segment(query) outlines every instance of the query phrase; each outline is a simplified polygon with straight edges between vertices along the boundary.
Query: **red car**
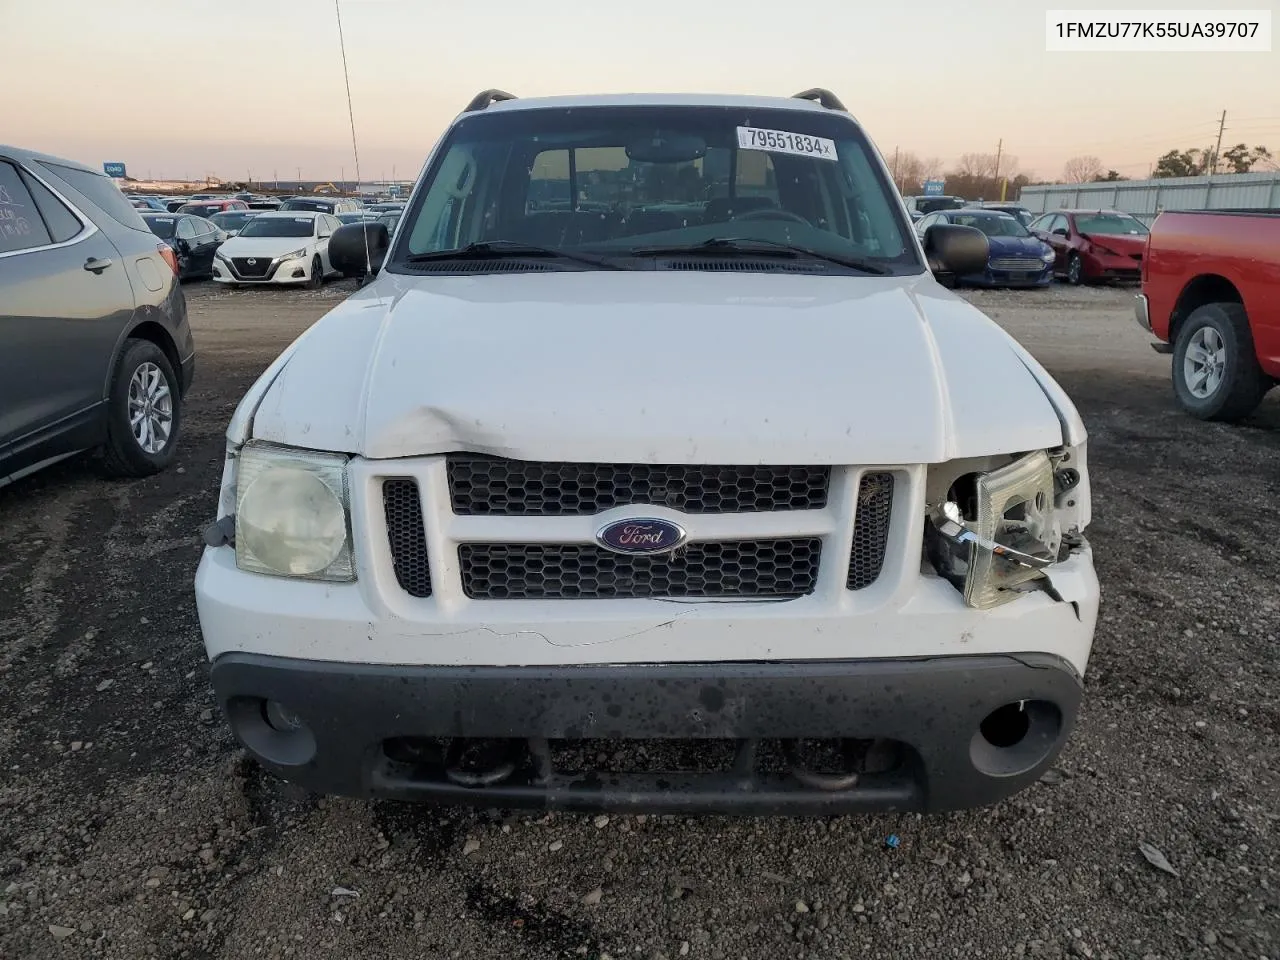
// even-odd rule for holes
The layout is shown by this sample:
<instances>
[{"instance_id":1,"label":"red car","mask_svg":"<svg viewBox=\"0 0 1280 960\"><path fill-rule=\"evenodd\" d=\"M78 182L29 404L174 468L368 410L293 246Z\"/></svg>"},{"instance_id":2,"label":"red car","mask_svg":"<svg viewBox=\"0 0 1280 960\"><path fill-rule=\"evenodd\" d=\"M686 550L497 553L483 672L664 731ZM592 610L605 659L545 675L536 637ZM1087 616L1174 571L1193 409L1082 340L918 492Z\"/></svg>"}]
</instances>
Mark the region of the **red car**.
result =
<instances>
[{"instance_id":1,"label":"red car","mask_svg":"<svg viewBox=\"0 0 1280 960\"><path fill-rule=\"evenodd\" d=\"M1230 421L1249 416L1280 377L1280 217L1280 212L1164 212L1156 218L1147 240L1142 276L1142 289L1135 306L1138 322L1161 342L1154 345L1159 352L1173 354L1172 377L1176 397L1185 411L1201 419Z\"/></svg>"},{"instance_id":2,"label":"red car","mask_svg":"<svg viewBox=\"0 0 1280 960\"><path fill-rule=\"evenodd\" d=\"M1072 210L1057 210L1043 215L1027 226L1030 232L1052 246L1056 254L1055 275L1064 276L1072 285L1108 280L1139 280L1145 243L1149 230L1142 222L1127 214L1111 210Z\"/></svg>"}]
</instances>

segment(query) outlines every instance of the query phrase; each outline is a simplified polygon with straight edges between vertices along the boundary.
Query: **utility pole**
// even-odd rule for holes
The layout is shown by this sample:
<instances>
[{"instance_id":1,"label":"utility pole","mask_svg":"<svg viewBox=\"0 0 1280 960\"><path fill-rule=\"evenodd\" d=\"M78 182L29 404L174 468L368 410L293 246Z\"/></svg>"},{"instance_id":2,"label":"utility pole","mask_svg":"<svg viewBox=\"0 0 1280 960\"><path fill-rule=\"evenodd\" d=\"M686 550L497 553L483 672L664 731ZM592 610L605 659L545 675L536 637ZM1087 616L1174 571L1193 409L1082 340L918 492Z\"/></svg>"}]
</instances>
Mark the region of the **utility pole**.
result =
<instances>
[{"instance_id":1,"label":"utility pole","mask_svg":"<svg viewBox=\"0 0 1280 960\"><path fill-rule=\"evenodd\" d=\"M998 143L993 179L998 181L999 177L1000 162L1002 155L1002 137Z\"/></svg>"},{"instance_id":2,"label":"utility pole","mask_svg":"<svg viewBox=\"0 0 1280 960\"><path fill-rule=\"evenodd\" d=\"M1211 175L1215 172L1218 158L1220 154L1221 143L1225 127L1226 110L1224 109L1220 121L1220 127L1215 148L1213 152L1208 170L1206 172Z\"/></svg>"},{"instance_id":3,"label":"utility pole","mask_svg":"<svg viewBox=\"0 0 1280 960\"><path fill-rule=\"evenodd\" d=\"M300 190L301 188L301 180L302 182L301 174L301 170L300 165L297 169L297 184Z\"/></svg>"},{"instance_id":4,"label":"utility pole","mask_svg":"<svg viewBox=\"0 0 1280 960\"><path fill-rule=\"evenodd\" d=\"M899 149L896 145L892 167L892 176L894 184L900 189L900 185L898 181L898 171Z\"/></svg>"}]
</instances>

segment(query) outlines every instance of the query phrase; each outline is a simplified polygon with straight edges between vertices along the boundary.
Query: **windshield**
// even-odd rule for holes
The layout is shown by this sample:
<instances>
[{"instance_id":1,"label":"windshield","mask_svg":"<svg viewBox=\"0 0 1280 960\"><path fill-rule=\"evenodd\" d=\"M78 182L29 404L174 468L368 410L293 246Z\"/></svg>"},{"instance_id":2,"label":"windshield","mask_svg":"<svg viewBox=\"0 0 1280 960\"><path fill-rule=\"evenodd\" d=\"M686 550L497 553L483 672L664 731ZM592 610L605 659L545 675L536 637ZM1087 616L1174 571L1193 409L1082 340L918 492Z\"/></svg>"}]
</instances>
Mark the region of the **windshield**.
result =
<instances>
[{"instance_id":1,"label":"windshield","mask_svg":"<svg viewBox=\"0 0 1280 960\"><path fill-rule=\"evenodd\" d=\"M210 219L222 229L233 230L240 229L248 220L252 219L252 215L244 212L225 212L213 215Z\"/></svg>"},{"instance_id":2,"label":"windshield","mask_svg":"<svg viewBox=\"0 0 1280 960\"><path fill-rule=\"evenodd\" d=\"M206 218L215 213L222 211L223 207L221 203L212 203L208 204L194 203L188 203L179 208L178 212Z\"/></svg>"},{"instance_id":3,"label":"windshield","mask_svg":"<svg viewBox=\"0 0 1280 960\"><path fill-rule=\"evenodd\" d=\"M279 210L299 210L325 212L330 212L333 208L335 204L331 201L306 199L290 199L281 204Z\"/></svg>"},{"instance_id":4,"label":"windshield","mask_svg":"<svg viewBox=\"0 0 1280 960\"><path fill-rule=\"evenodd\" d=\"M959 225L977 228L989 237L1028 237L1029 233L1021 223L1011 215L993 214L959 214L951 216L952 222Z\"/></svg>"},{"instance_id":5,"label":"windshield","mask_svg":"<svg viewBox=\"0 0 1280 960\"><path fill-rule=\"evenodd\" d=\"M952 197L933 197L931 198L918 198L916 202L916 209L920 212L926 214L944 210L957 209L965 205L963 199Z\"/></svg>"},{"instance_id":6,"label":"windshield","mask_svg":"<svg viewBox=\"0 0 1280 960\"><path fill-rule=\"evenodd\" d=\"M1147 227L1141 222L1134 218L1115 214L1094 214L1090 215L1077 215L1076 220L1076 229L1081 234L1116 235L1145 235L1149 232Z\"/></svg>"},{"instance_id":7,"label":"windshield","mask_svg":"<svg viewBox=\"0 0 1280 960\"><path fill-rule=\"evenodd\" d=\"M472 243L506 241L552 249L624 257L643 248L688 248L712 239L759 240L872 263L892 274L921 272L914 244L908 242L897 200L868 141L848 117L823 111L666 106L596 106L570 109L536 109L465 117L450 131L406 217L389 269L413 270L409 257L463 248Z\"/></svg>"},{"instance_id":8,"label":"windshield","mask_svg":"<svg viewBox=\"0 0 1280 960\"><path fill-rule=\"evenodd\" d=\"M176 227L176 218L170 217L143 217L153 234L162 239L169 239L173 238Z\"/></svg>"},{"instance_id":9,"label":"windshield","mask_svg":"<svg viewBox=\"0 0 1280 960\"><path fill-rule=\"evenodd\" d=\"M314 230L314 218L306 217L254 217L247 222L238 235L243 238L260 237L312 237Z\"/></svg>"}]
</instances>

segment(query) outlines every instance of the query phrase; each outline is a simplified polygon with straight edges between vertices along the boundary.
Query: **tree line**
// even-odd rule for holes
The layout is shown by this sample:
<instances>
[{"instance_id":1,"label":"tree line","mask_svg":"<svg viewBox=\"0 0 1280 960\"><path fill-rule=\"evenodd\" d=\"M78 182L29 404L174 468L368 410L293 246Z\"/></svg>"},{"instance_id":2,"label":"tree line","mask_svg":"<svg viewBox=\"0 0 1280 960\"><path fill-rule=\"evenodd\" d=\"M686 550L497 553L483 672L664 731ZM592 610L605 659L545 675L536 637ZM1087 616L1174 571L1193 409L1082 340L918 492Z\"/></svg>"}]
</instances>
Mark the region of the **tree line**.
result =
<instances>
[{"instance_id":1,"label":"tree line","mask_svg":"<svg viewBox=\"0 0 1280 960\"><path fill-rule=\"evenodd\" d=\"M911 152L897 151L892 159L891 170L895 182L903 195L917 195L923 192L925 181L940 179L944 181L943 193L971 200L995 200L1001 197L1016 198L1022 187L1032 184L1057 182L1078 183L1121 181L1131 179L1108 167L1096 156L1084 155L1071 158L1065 163L1060 181L1036 179L1032 174L1020 171L1017 157L983 153L963 153L951 170L945 170L942 161L936 158L922 158ZM1158 178L1247 173L1259 164L1273 162L1273 156L1266 146L1240 143L1218 152L1212 147L1169 150L1154 162L1151 175Z\"/></svg>"}]
</instances>

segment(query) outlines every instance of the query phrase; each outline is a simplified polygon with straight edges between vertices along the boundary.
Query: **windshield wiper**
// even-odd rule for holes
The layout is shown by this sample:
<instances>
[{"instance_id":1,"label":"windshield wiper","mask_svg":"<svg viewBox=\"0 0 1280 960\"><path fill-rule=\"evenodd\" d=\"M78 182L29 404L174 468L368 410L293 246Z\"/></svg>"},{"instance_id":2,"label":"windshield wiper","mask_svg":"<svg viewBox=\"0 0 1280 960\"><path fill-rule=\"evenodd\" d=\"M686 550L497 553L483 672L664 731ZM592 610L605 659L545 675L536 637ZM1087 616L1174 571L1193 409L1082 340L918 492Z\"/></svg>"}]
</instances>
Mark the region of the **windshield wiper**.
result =
<instances>
[{"instance_id":1,"label":"windshield wiper","mask_svg":"<svg viewBox=\"0 0 1280 960\"><path fill-rule=\"evenodd\" d=\"M693 245L641 247L630 250L629 254L636 257L729 253L749 253L753 255L778 256L795 258L807 257L825 261L873 275L884 275L888 272L885 268L865 260L817 251L807 247L769 239L728 237L724 238L712 238Z\"/></svg>"},{"instance_id":2,"label":"windshield wiper","mask_svg":"<svg viewBox=\"0 0 1280 960\"><path fill-rule=\"evenodd\" d=\"M565 259L606 269L627 269L613 258L569 251L500 239L474 242L458 248L411 255L404 262L411 264L453 260L495 259L540 257Z\"/></svg>"}]
</instances>

